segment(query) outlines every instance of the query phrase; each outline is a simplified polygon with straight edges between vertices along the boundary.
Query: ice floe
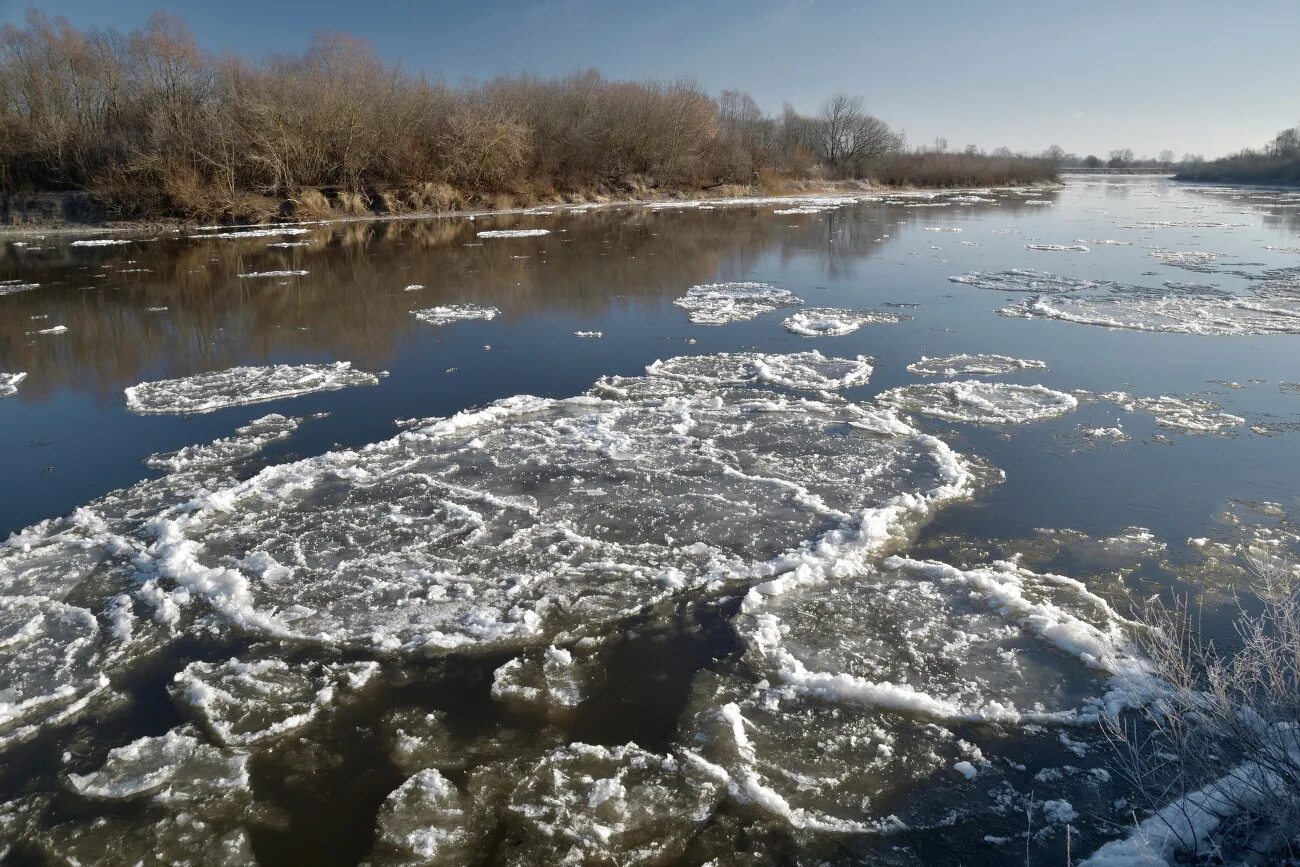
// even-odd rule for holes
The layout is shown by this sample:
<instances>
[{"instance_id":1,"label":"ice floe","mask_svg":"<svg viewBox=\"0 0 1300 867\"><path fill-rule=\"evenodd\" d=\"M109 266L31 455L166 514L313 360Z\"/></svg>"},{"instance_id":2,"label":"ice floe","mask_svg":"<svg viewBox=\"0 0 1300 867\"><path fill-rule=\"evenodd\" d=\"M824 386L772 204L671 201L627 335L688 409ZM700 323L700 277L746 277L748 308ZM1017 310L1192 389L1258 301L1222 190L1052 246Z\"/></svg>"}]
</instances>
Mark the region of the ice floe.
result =
<instances>
[{"instance_id":1,"label":"ice floe","mask_svg":"<svg viewBox=\"0 0 1300 867\"><path fill-rule=\"evenodd\" d=\"M198 718L220 743L232 747L247 747L267 741L309 724L324 710L337 700L339 691L354 692L364 687L380 667L376 662L303 664L290 665L282 659L262 659L247 661L232 659L223 663L192 663L176 675L171 690L174 699Z\"/></svg>"},{"instance_id":2,"label":"ice floe","mask_svg":"<svg viewBox=\"0 0 1300 867\"><path fill-rule=\"evenodd\" d=\"M39 288L41 284L25 282L20 280L6 280L0 282L0 296L10 295L33 290Z\"/></svg>"},{"instance_id":3,"label":"ice floe","mask_svg":"<svg viewBox=\"0 0 1300 867\"><path fill-rule=\"evenodd\" d=\"M958 354L933 358L923 356L919 361L908 365L907 370L912 373L925 376L947 376L1000 375L1027 370L1047 370L1047 364L1039 360L1017 358L995 354Z\"/></svg>"},{"instance_id":4,"label":"ice floe","mask_svg":"<svg viewBox=\"0 0 1300 867\"><path fill-rule=\"evenodd\" d=\"M5 595L0 597L0 750L34 737L41 727L74 718L108 687L108 679L103 671L104 655L100 650L101 626L89 610L39 595L24 593L39 587L23 587L24 582L6 582Z\"/></svg>"},{"instance_id":5,"label":"ice floe","mask_svg":"<svg viewBox=\"0 0 1300 867\"><path fill-rule=\"evenodd\" d=\"M121 492L66 519L24 531L0 549L0 575L14 583L28 574L70 580L110 558L127 571L114 580L130 585L156 628L185 629L190 622L230 625L255 635L387 651L436 652L493 644L540 645L562 631L589 630L677 592L805 569L830 569L892 541L945 502L968 494L974 484L962 460L940 441L911 429L889 412L845 403L790 398L756 388L726 388L662 376L608 380L589 395L563 400L516 397L445 419L418 423L390 441L265 469L245 481L187 486L183 478ZM223 405L231 398L223 385L178 395L172 386L136 398L168 411Z\"/></svg>"},{"instance_id":6,"label":"ice floe","mask_svg":"<svg viewBox=\"0 0 1300 867\"><path fill-rule=\"evenodd\" d=\"M110 246L123 245L133 243L135 239L85 239L72 241L69 246L80 247L89 247Z\"/></svg>"},{"instance_id":7,"label":"ice floe","mask_svg":"<svg viewBox=\"0 0 1300 867\"><path fill-rule=\"evenodd\" d=\"M412 311L412 315L420 321L431 325L440 326L459 321L486 320L491 320L500 315L500 310L495 307L472 304L453 304Z\"/></svg>"},{"instance_id":8,"label":"ice floe","mask_svg":"<svg viewBox=\"0 0 1300 867\"><path fill-rule=\"evenodd\" d=\"M646 368L647 374L707 385L724 385L756 382L796 389L817 390L835 390L866 384L873 370L871 359L862 355L851 359L824 356L815 351L785 354L729 353L695 356L681 356L654 362Z\"/></svg>"},{"instance_id":9,"label":"ice floe","mask_svg":"<svg viewBox=\"0 0 1300 867\"><path fill-rule=\"evenodd\" d=\"M38 329L26 333L29 335L57 335L66 333L69 329L63 325L58 325L56 326L49 327L42 329Z\"/></svg>"},{"instance_id":10,"label":"ice floe","mask_svg":"<svg viewBox=\"0 0 1300 867\"><path fill-rule=\"evenodd\" d=\"M1033 269L1011 269L1003 272L973 271L966 274L948 277L950 281L985 289L1014 292L1049 293L1076 292L1105 288L1116 285L1108 281L1094 281L1053 274Z\"/></svg>"},{"instance_id":11,"label":"ice floe","mask_svg":"<svg viewBox=\"0 0 1300 867\"><path fill-rule=\"evenodd\" d=\"M330 364L284 365L239 367L181 378L140 383L124 390L128 409L140 413L202 413L230 407L361 385L375 385L378 381L378 375L353 369L349 361Z\"/></svg>"},{"instance_id":12,"label":"ice floe","mask_svg":"<svg viewBox=\"0 0 1300 867\"><path fill-rule=\"evenodd\" d=\"M1145 412L1151 414L1159 426L1187 433L1218 433L1246 424L1246 419L1223 411L1219 405L1211 401L1196 397L1163 395L1154 397L1137 397L1122 391L1115 391L1098 394L1078 393L1081 398L1112 402L1126 412Z\"/></svg>"},{"instance_id":13,"label":"ice floe","mask_svg":"<svg viewBox=\"0 0 1300 867\"><path fill-rule=\"evenodd\" d=\"M758 316L781 308L800 305L804 302L792 293L765 283L751 282L735 282L715 284L699 285L689 288L684 296L675 300L674 304L687 310L689 321L698 324L722 324L753 319Z\"/></svg>"},{"instance_id":14,"label":"ice floe","mask_svg":"<svg viewBox=\"0 0 1300 867\"><path fill-rule=\"evenodd\" d=\"M277 414L268 414L236 430L232 436L218 439L208 444L188 446L172 452L156 454L146 459L147 465L174 473L198 471L229 466L254 454L273 442L286 438L296 431L301 422L301 418L292 418Z\"/></svg>"},{"instance_id":15,"label":"ice floe","mask_svg":"<svg viewBox=\"0 0 1300 867\"><path fill-rule=\"evenodd\" d=\"M127 800L142 797L152 797L163 801L182 802L248 787L247 756L224 752L181 730L174 729L161 736L141 738L127 745L110 750L106 762L97 770L84 775L70 774L68 780L72 789L82 796L108 800Z\"/></svg>"},{"instance_id":16,"label":"ice floe","mask_svg":"<svg viewBox=\"0 0 1300 867\"><path fill-rule=\"evenodd\" d=\"M0 398L12 396L18 393L18 384L27 377L27 372L7 373L0 372Z\"/></svg>"},{"instance_id":17,"label":"ice floe","mask_svg":"<svg viewBox=\"0 0 1300 867\"><path fill-rule=\"evenodd\" d=\"M251 229L235 231L227 231L190 235L190 239L235 239L269 237L288 235L300 235L307 234L309 230L304 228L290 227L286 226L260 229Z\"/></svg>"},{"instance_id":18,"label":"ice floe","mask_svg":"<svg viewBox=\"0 0 1300 867\"><path fill-rule=\"evenodd\" d=\"M839 336L855 332L865 324L894 324L904 321L907 317L898 314L886 313L868 310L855 310L839 308L806 308L783 320L782 325L786 331L803 336L811 337L826 336Z\"/></svg>"},{"instance_id":19,"label":"ice floe","mask_svg":"<svg viewBox=\"0 0 1300 867\"><path fill-rule=\"evenodd\" d=\"M1025 248L1029 250L1052 252L1090 252L1090 248L1082 244L1067 245L1055 244L1038 243L1034 244L1026 244Z\"/></svg>"},{"instance_id":20,"label":"ice floe","mask_svg":"<svg viewBox=\"0 0 1300 867\"><path fill-rule=\"evenodd\" d=\"M550 234L552 230L536 228L532 229L490 230L480 231L476 233L479 238L507 238L530 237L541 236Z\"/></svg>"},{"instance_id":21,"label":"ice floe","mask_svg":"<svg viewBox=\"0 0 1300 867\"><path fill-rule=\"evenodd\" d=\"M578 706L588 696L595 673L580 651L576 658L573 650L551 646L539 654L516 657L494 670L491 692L493 698L514 705L530 706L553 713L562 713Z\"/></svg>"},{"instance_id":22,"label":"ice floe","mask_svg":"<svg viewBox=\"0 0 1300 867\"><path fill-rule=\"evenodd\" d=\"M481 823L476 821L469 798L436 769L423 769L408 778L386 798L378 813L376 848L366 863L370 867L455 867L473 862L483 835Z\"/></svg>"},{"instance_id":23,"label":"ice floe","mask_svg":"<svg viewBox=\"0 0 1300 867\"><path fill-rule=\"evenodd\" d=\"M1049 319L1072 323L1131 330L1224 336L1241 335L1300 333L1300 299L1271 301L1248 296L1198 295L1182 292L1159 294L1148 292L1121 292L1099 297L1038 297L999 310L1004 316L1032 319Z\"/></svg>"},{"instance_id":24,"label":"ice floe","mask_svg":"<svg viewBox=\"0 0 1300 867\"><path fill-rule=\"evenodd\" d=\"M975 424L1017 424L1055 417L1074 410L1078 402L1074 396L1039 385L1030 386L976 381L954 381L903 386L882 393L875 398L881 406L951 421Z\"/></svg>"},{"instance_id":25,"label":"ice floe","mask_svg":"<svg viewBox=\"0 0 1300 867\"><path fill-rule=\"evenodd\" d=\"M270 270L266 271L242 273L238 275L241 278L276 278L306 276L309 272L306 270Z\"/></svg>"}]
</instances>

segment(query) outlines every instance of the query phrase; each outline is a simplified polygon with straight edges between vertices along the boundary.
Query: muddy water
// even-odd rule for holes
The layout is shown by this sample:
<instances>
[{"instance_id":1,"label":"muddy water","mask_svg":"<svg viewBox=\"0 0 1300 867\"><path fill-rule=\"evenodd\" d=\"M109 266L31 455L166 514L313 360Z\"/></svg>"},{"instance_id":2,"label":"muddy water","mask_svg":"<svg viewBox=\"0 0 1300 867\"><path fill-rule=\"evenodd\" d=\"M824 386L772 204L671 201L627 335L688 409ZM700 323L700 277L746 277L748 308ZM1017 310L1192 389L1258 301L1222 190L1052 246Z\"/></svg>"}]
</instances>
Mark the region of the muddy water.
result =
<instances>
[{"instance_id":1,"label":"muddy water","mask_svg":"<svg viewBox=\"0 0 1300 867\"><path fill-rule=\"evenodd\" d=\"M1010 616L963 608L973 572L1001 560L1079 580L1106 610L1029 577L996 571L1054 617L1115 639L1133 597L1189 590L1215 606L1251 581L1241 556L1251 545L1291 557L1300 475L1300 326L1287 330L1300 295L1300 199L1294 192L1183 186L1160 178L1073 179L1060 190L814 202L803 214L774 203L561 211L490 218L348 223L277 236L182 232L86 247L55 236L5 245L0 260L0 373L27 373L0 403L0 530L11 533L90 504L112 526L14 537L0 562L6 597L42 595L100 620L95 668L109 680L82 709L19 714L36 729L4 746L1 828L18 863L62 863L90 852L180 851L194 863L326 864L465 863L857 863L1023 863L1026 844L1042 864L1090 849L1131 823L1086 707L1126 663L1122 645L1100 671ZM291 668L376 663L365 685L338 689L309 721L247 747L221 743L212 719L168 687L189 664L282 659ZM380 375L376 382L188 415L132 413L125 387L246 366L338 363ZM887 542L826 555L810 584L753 602L747 590L778 573L753 569L897 495L938 489L926 462L941 447L960 457L970 478L897 525ZM912 440L870 437L847 420L884 391L951 379L1045 387L1078 401L1069 411L969 425L961 400L895 401ZM108 750L177 730L248 764L234 796L215 798L191 780L193 759L159 761L179 795L88 796L68 779L106 769L117 783L142 771L113 764ZM695 324L675 301L694 285L768 283L814 308L866 309L903 318L831 337L804 337L781 327L794 305L721 324ZM242 569L255 597L245 609L172 568L147 517L252 479L229 511L178 531L201 546L198 567ZM441 418L521 394L562 401L614 376L634 377L629 396L508 414L457 439L419 434L392 454L341 457L397 435L396 420ZM166 476L148 457L224 437L270 412L303 419L297 430L201 474ZM776 357L813 350L841 359L871 358L871 379L829 393L794 385ZM671 386L694 427L685 434L659 411L666 377L641 379L657 359L727 354L727 375ZM1045 363L1002 375L919 376L908 364L956 354L993 354ZM267 472L319 455L334 463L299 502L280 501L259 487ZM527 527L476 505L484 526L433 508L468 491L530 500ZM454 802L425 799L384 825L389 793L428 768L450 785ZM54 628L46 641L0 647L16 673L68 650ZM569 651L576 698L547 700L546 647ZM496 317L430 325L412 311L463 303L498 309ZM963 578L879 567L889 553L958 568ZM287 580L239 561L259 550L303 569ZM441 822L441 847L401 850L392 841ZM133 619L131 638L114 645L108 623L121 595ZM545 535L554 525L593 541L590 558ZM348 487L360 469L389 485L361 500ZM48 549L48 569L32 580L21 547ZM458 608L406 584L449 581ZM1069 316L1013 315L1033 298ZM1013 699L1019 716L991 719L991 702ZM526 531L539 537L514 559L503 551ZM593 796L609 778L626 786L612 801ZM713 468L734 460L760 487ZM20 697L45 695L31 676L14 686ZM707 526L708 554L681 541ZM1134 400L1164 396L1175 402L1154 413ZM203 816L204 828L177 830L183 812ZM242 711L302 696L241 700ZM784 627L774 646L763 631L766 616ZM420 495L425 477L458 485ZM314 614L287 620L286 610L309 601ZM114 493L156 479L156 493ZM479 232L545 228L521 238ZM1100 308L1118 328L1088 324ZM863 700L864 682L892 688ZM781 500L794 485L817 495Z\"/></svg>"}]
</instances>

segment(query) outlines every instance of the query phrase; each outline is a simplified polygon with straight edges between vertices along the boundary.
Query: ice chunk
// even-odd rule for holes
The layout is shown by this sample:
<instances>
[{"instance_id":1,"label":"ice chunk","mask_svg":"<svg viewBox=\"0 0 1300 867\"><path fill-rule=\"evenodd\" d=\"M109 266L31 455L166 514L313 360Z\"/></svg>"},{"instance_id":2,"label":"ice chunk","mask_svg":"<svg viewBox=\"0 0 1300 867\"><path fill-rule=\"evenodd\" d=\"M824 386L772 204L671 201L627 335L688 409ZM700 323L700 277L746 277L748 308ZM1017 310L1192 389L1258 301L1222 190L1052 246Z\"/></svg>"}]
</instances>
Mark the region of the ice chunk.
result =
<instances>
[{"instance_id":1,"label":"ice chunk","mask_svg":"<svg viewBox=\"0 0 1300 867\"><path fill-rule=\"evenodd\" d=\"M144 797L167 803L183 803L203 798L220 797L231 791L248 790L247 755L226 752L205 743L180 729L174 729L161 736L141 738L127 745L112 749L101 769L85 775L70 774L68 779L71 789L85 797L109 800L126 800Z\"/></svg>"},{"instance_id":2,"label":"ice chunk","mask_svg":"<svg viewBox=\"0 0 1300 867\"><path fill-rule=\"evenodd\" d=\"M373 662L291 665L280 659L243 661L232 659L224 663L192 663L176 675L171 690L174 699L194 713L222 744L236 748L258 744L309 724L326 708L335 702L340 691L353 692L365 686L378 671L378 664ZM265 580L274 580L275 574L269 568L262 573Z\"/></svg>"},{"instance_id":3,"label":"ice chunk","mask_svg":"<svg viewBox=\"0 0 1300 867\"><path fill-rule=\"evenodd\" d=\"M56 724L74 718L97 696L106 690L109 682L102 669L103 659L100 651L100 627L95 617L86 609L39 596L6 595L0 598L0 750L28 739L44 725ZM10 593L27 589L10 585L5 590Z\"/></svg>"},{"instance_id":4,"label":"ice chunk","mask_svg":"<svg viewBox=\"0 0 1300 867\"><path fill-rule=\"evenodd\" d=\"M997 291L1045 293L1075 292L1105 288L1116 285L1107 281L1094 281L1053 274L1033 269L1011 269L999 272L977 271L949 277L950 281Z\"/></svg>"},{"instance_id":5,"label":"ice chunk","mask_svg":"<svg viewBox=\"0 0 1300 867\"><path fill-rule=\"evenodd\" d=\"M1135 704L1151 685L1147 664L1127 640L1128 622L1083 583L1062 576L1037 574L1005 561L965 570L935 562L892 557L885 561L885 569L855 580L773 595L747 595L738 626L747 643L750 662L761 674L818 699L867 706L881 711L943 720L1081 723Z\"/></svg>"},{"instance_id":6,"label":"ice chunk","mask_svg":"<svg viewBox=\"0 0 1300 867\"><path fill-rule=\"evenodd\" d=\"M1136 397L1120 390L1093 395L1084 393L1080 396L1111 402L1128 412L1140 411L1149 413L1154 416L1158 425L1166 428L1189 433L1217 433L1246 424L1244 418L1224 412L1218 404L1201 398L1164 395L1153 397Z\"/></svg>"},{"instance_id":7,"label":"ice chunk","mask_svg":"<svg viewBox=\"0 0 1300 867\"><path fill-rule=\"evenodd\" d=\"M1052 319L1067 322L1131 330L1212 335L1300 334L1300 299L1270 301L1239 297L1190 296L1182 293L1162 295L1127 293L1097 298L1047 297L1034 298L998 311L1005 316L1032 319Z\"/></svg>"},{"instance_id":8,"label":"ice chunk","mask_svg":"<svg viewBox=\"0 0 1300 867\"><path fill-rule=\"evenodd\" d=\"M188 446L173 452L152 455L145 460L147 465L174 473L198 471L230 466L258 452L273 442L287 438L296 431L301 422L301 418L291 418L272 413L259 418L240 428L230 437L218 439L208 444Z\"/></svg>"},{"instance_id":9,"label":"ice chunk","mask_svg":"<svg viewBox=\"0 0 1300 867\"><path fill-rule=\"evenodd\" d=\"M541 236L549 234L551 230L534 228L536 229L529 229L493 230L480 231L476 233L479 238L508 238Z\"/></svg>"},{"instance_id":10,"label":"ice chunk","mask_svg":"<svg viewBox=\"0 0 1300 867\"><path fill-rule=\"evenodd\" d=\"M504 817L526 844L531 864L589 864L652 865L676 863L697 829L710 815L718 797L718 784L694 765L680 763L673 757L654 754L633 744L611 747L574 743L551 752L526 775L510 796Z\"/></svg>"},{"instance_id":11,"label":"ice chunk","mask_svg":"<svg viewBox=\"0 0 1300 867\"><path fill-rule=\"evenodd\" d=\"M577 659L573 650L551 646L540 654L531 654L512 659L495 670L491 692L493 698L511 704L535 707L551 714L562 714L575 708L587 698L596 674L588 660L583 659L580 653Z\"/></svg>"},{"instance_id":12,"label":"ice chunk","mask_svg":"<svg viewBox=\"0 0 1300 867\"><path fill-rule=\"evenodd\" d=\"M59 325L27 332L30 335L54 335L66 333L69 329L63 325Z\"/></svg>"},{"instance_id":13,"label":"ice chunk","mask_svg":"<svg viewBox=\"0 0 1300 867\"><path fill-rule=\"evenodd\" d=\"M1026 244L1025 248L1029 250L1053 252L1090 252L1089 248L1082 244L1067 245L1038 243L1036 244Z\"/></svg>"},{"instance_id":14,"label":"ice chunk","mask_svg":"<svg viewBox=\"0 0 1300 867\"><path fill-rule=\"evenodd\" d=\"M269 271L252 272L244 273L237 275L241 278L277 278L306 276L309 272L305 270L267 270Z\"/></svg>"},{"instance_id":15,"label":"ice chunk","mask_svg":"<svg viewBox=\"0 0 1300 867\"><path fill-rule=\"evenodd\" d=\"M816 390L835 390L866 384L873 372L872 359L863 356L847 359L824 356L815 351L785 354L729 353L699 356L682 356L654 362L646 368L648 374L702 384L719 385L757 382L797 389Z\"/></svg>"},{"instance_id":16,"label":"ice chunk","mask_svg":"<svg viewBox=\"0 0 1300 867\"><path fill-rule=\"evenodd\" d=\"M796 313L784 320L782 325L785 330L795 334L811 337L822 336L839 336L854 332L864 325L877 323L894 324L904 321L907 317L898 314L884 313L868 310L852 310L836 308L807 308Z\"/></svg>"},{"instance_id":17,"label":"ice chunk","mask_svg":"<svg viewBox=\"0 0 1300 867\"><path fill-rule=\"evenodd\" d=\"M181 378L141 383L124 389L128 408L137 413L204 413L228 407L274 400L317 392L378 383L376 374L352 369L350 361L330 364L280 365L257 367L239 367Z\"/></svg>"},{"instance_id":18,"label":"ice chunk","mask_svg":"<svg viewBox=\"0 0 1300 867\"><path fill-rule=\"evenodd\" d=\"M501 313L497 307L484 306L475 304L453 304L413 311L412 314L419 320L428 324L439 326L459 321L476 320L492 320Z\"/></svg>"},{"instance_id":19,"label":"ice chunk","mask_svg":"<svg viewBox=\"0 0 1300 867\"><path fill-rule=\"evenodd\" d=\"M603 336L602 331L586 331L580 330L573 332L575 336L590 338L599 338Z\"/></svg>"},{"instance_id":20,"label":"ice chunk","mask_svg":"<svg viewBox=\"0 0 1300 867\"><path fill-rule=\"evenodd\" d=\"M123 245L133 243L135 239L85 239L72 241L69 246L80 247L87 247L108 246Z\"/></svg>"},{"instance_id":21,"label":"ice chunk","mask_svg":"<svg viewBox=\"0 0 1300 867\"><path fill-rule=\"evenodd\" d=\"M20 280L7 280L5 281L0 281L0 296L20 293L40 288L40 284L36 283L27 283Z\"/></svg>"},{"instance_id":22,"label":"ice chunk","mask_svg":"<svg viewBox=\"0 0 1300 867\"><path fill-rule=\"evenodd\" d=\"M0 398L12 396L18 393L18 384L27 377L27 372L9 373L0 372Z\"/></svg>"},{"instance_id":23,"label":"ice chunk","mask_svg":"<svg viewBox=\"0 0 1300 867\"><path fill-rule=\"evenodd\" d=\"M367 864L376 867L454 867L475 861L475 851L485 830L474 822L466 797L436 769L425 769L411 776L385 799L378 816L376 848Z\"/></svg>"},{"instance_id":24,"label":"ice chunk","mask_svg":"<svg viewBox=\"0 0 1300 867\"><path fill-rule=\"evenodd\" d=\"M286 235L300 235L308 233L309 229L283 226L260 229L251 229L235 231L208 233L188 236L193 239L236 239L266 237Z\"/></svg>"},{"instance_id":25,"label":"ice chunk","mask_svg":"<svg viewBox=\"0 0 1300 867\"><path fill-rule=\"evenodd\" d=\"M674 304L687 310L689 321L698 324L722 324L753 319L760 315L785 307L801 305L803 301L792 293L765 283L749 282L735 282L715 284L699 285L689 288L684 296L675 300Z\"/></svg>"},{"instance_id":26,"label":"ice chunk","mask_svg":"<svg viewBox=\"0 0 1300 867\"><path fill-rule=\"evenodd\" d=\"M957 422L976 424L1017 424L1055 417L1074 410L1077 406L1076 397L1038 385L1029 386L973 381L952 381L904 386L886 391L877 396L877 402L885 407Z\"/></svg>"},{"instance_id":27,"label":"ice chunk","mask_svg":"<svg viewBox=\"0 0 1300 867\"><path fill-rule=\"evenodd\" d=\"M927 376L999 375L1028 370L1047 370L1046 363L1038 360L1017 358L994 354L958 354L944 357L932 358L923 356L920 361L908 365L907 370L912 373Z\"/></svg>"},{"instance_id":28,"label":"ice chunk","mask_svg":"<svg viewBox=\"0 0 1300 867\"><path fill-rule=\"evenodd\" d=\"M112 804L94 819L69 821L39 832L38 842L49 863L121 865L166 864L175 867L241 867L255 862L251 845L243 826L251 815L251 793L246 755L224 751L202 742L183 727L157 737L145 737L110 751L104 764L95 772L68 775L69 788L84 798Z\"/></svg>"}]
</instances>

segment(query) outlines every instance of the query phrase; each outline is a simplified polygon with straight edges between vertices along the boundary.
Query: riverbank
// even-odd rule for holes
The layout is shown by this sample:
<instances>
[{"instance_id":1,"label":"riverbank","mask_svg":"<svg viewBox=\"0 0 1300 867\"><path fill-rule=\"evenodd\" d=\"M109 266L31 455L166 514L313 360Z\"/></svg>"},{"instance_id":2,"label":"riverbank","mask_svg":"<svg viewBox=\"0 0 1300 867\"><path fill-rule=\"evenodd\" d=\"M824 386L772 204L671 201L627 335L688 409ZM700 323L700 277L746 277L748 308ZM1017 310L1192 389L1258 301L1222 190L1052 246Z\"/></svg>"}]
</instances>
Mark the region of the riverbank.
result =
<instances>
[{"instance_id":1,"label":"riverbank","mask_svg":"<svg viewBox=\"0 0 1300 867\"><path fill-rule=\"evenodd\" d=\"M402 209L404 199L391 193L372 195L368 205L356 194L334 198L314 189L306 198L312 208L301 208L299 200L282 200L277 208L268 208L245 219L233 219L219 224L228 227L282 224L312 225L381 220L405 220L522 215L542 210L611 208L693 201L707 201L737 204L796 199L811 196L914 195L934 192L989 191L1013 189L1057 190L1061 184L1052 182L960 187L907 185L892 186L863 181L833 181L809 179L785 182L774 190L752 185L725 185L703 189L659 189L644 187L621 196L611 191L532 197L521 203L517 197L500 196L468 202L462 197L444 199L451 207ZM200 221L167 218L154 220L113 219L85 192L0 194L0 239L57 234L85 234L119 232L175 231L202 227Z\"/></svg>"}]
</instances>

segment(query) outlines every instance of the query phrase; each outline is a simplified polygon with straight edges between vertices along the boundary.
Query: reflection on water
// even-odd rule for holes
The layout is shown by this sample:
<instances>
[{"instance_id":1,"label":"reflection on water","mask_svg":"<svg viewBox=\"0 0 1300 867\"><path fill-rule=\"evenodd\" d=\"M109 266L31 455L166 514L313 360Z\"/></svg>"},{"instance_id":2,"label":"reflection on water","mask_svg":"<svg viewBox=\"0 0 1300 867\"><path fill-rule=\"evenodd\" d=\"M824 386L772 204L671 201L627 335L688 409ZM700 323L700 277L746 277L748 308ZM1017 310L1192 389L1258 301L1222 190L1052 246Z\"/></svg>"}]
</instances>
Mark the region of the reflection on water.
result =
<instances>
[{"instance_id":1,"label":"reflection on water","mask_svg":"<svg viewBox=\"0 0 1300 867\"><path fill-rule=\"evenodd\" d=\"M691 285L749 271L767 256L784 263L813 254L828 279L852 279L857 263L878 253L903 226L937 219L929 210L864 205L810 218L770 216L771 207L725 206L712 211L661 209L606 209L550 216L360 222L321 227L293 240L310 242L306 247L272 248L275 238L199 240L168 233L121 246L70 247L63 240L32 243L40 248L6 246L0 259L0 278L39 282L40 289L0 298L0 369L32 371L22 393L31 399L70 387L104 398L144 378L171 377L292 356L349 359L361 367L384 369L407 341L424 329L410 311L446 303L474 302L499 307L508 322L538 315L597 317L614 308L665 305ZM518 225L551 229L550 235L515 240L478 239L477 231ZM242 278L238 275L275 270L309 272L304 277ZM37 326L66 325L68 332L57 337L31 335ZM1000 217L1019 213L1018 200L1008 199L997 208ZM952 216L975 219L990 207L976 205Z\"/></svg>"}]
</instances>

